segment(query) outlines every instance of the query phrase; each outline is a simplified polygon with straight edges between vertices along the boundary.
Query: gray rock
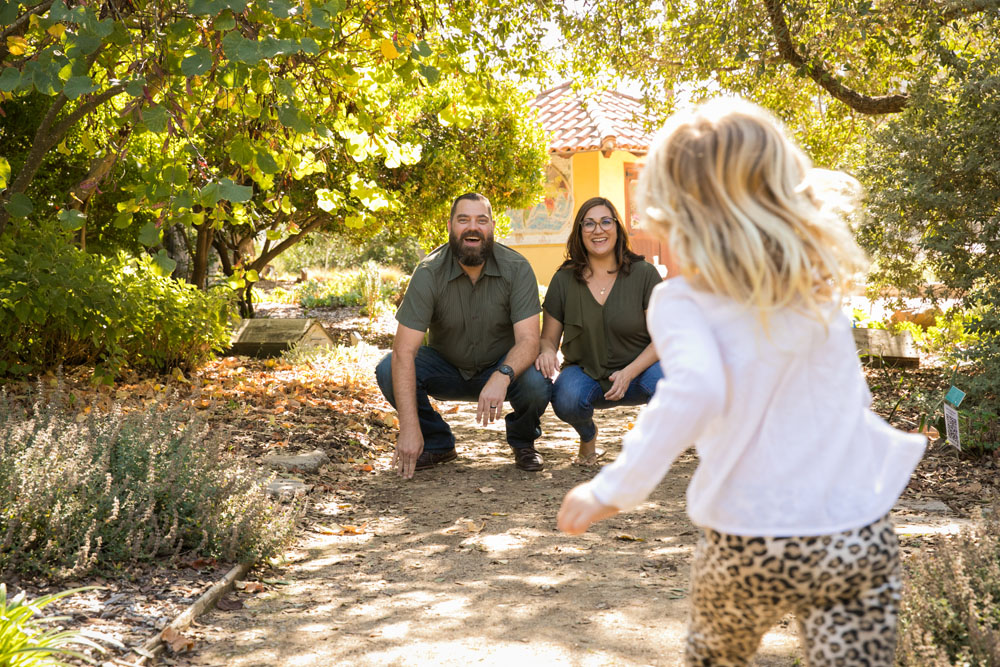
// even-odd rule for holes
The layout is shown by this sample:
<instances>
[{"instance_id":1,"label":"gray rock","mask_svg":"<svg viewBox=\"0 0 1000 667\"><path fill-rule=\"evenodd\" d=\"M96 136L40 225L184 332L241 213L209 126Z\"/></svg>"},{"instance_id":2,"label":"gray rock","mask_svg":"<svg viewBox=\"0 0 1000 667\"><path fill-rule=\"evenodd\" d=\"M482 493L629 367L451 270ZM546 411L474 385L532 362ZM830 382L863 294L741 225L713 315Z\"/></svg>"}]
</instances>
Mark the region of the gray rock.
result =
<instances>
[{"instance_id":1,"label":"gray rock","mask_svg":"<svg viewBox=\"0 0 1000 667\"><path fill-rule=\"evenodd\" d=\"M283 479L276 479L268 484L266 491L269 495L280 500L283 499L290 499L305 495L312 487L299 480Z\"/></svg>"},{"instance_id":2,"label":"gray rock","mask_svg":"<svg viewBox=\"0 0 1000 667\"><path fill-rule=\"evenodd\" d=\"M290 471L300 471L306 473L314 473L318 471L321 466L330 461L328 455L324 452L320 450L315 450L306 454L294 455L287 455L271 454L265 457L263 461L266 465Z\"/></svg>"},{"instance_id":3,"label":"gray rock","mask_svg":"<svg viewBox=\"0 0 1000 667\"><path fill-rule=\"evenodd\" d=\"M939 500L900 500L895 509L908 512L912 512L923 513L927 512L934 513L950 513L951 509L943 502Z\"/></svg>"}]
</instances>

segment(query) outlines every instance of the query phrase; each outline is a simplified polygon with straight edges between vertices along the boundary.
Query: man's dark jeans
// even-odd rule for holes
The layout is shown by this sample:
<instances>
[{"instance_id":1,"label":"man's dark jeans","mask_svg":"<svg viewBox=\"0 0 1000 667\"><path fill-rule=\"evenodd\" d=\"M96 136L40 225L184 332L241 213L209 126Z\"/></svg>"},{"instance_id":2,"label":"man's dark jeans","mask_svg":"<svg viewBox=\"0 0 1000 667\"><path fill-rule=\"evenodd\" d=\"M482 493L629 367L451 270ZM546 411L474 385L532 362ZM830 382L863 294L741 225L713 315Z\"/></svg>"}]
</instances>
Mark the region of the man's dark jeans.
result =
<instances>
[{"instance_id":1,"label":"man's dark jeans","mask_svg":"<svg viewBox=\"0 0 1000 667\"><path fill-rule=\"evenodd\" d=\"M448 424L431 406L428 396L440 400L478 401L480 392L490 377L503 362L503 358L470 379L464 379L459 371L430 346L420 346L415 362L418 417L426 451L446 451L455 447L455 439ZM530 447L541 434L540 419L550 401L551 382L531 366L509 385L506 398L513 411L505 416L507 442L514 448ZM396 407L392 381L390 353L383 358L376 368L376 378L382 392L390 404Z\"/></svg>"}]
</instances>

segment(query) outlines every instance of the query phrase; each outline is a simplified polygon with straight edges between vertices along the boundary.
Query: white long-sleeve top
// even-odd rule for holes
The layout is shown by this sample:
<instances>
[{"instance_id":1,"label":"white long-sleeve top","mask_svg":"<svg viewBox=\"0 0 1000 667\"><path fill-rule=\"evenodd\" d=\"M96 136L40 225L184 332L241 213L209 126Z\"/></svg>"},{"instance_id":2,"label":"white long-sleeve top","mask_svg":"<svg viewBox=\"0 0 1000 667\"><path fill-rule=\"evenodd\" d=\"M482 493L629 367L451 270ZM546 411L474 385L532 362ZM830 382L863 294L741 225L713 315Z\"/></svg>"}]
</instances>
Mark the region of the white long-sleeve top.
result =
<instances>
[{"instance_id":1,"label":"white long-sleeve top","mask_svg":"<svg viewBox=\"0 0 1000 667\"><path fill-rule=\"evenodd\" d=\"M802 536L832 533L867 525L887 513L903 490L926 445L925 437L897 431L869 410L871 396L862 373L848 318L832 305L829 323L789 309L771 315L766 332L754 311L727 298L694 289L681 277L656 286L648 313L648 326L665 373L649 403L641 412L632 431L624 437L622 454L589 483L599 501L626 511L641 503L662 479L677 456L693 443L701 460L687 490L687 510L694 524L726 533L749 536Z\"/></svg>"}]
</instances>

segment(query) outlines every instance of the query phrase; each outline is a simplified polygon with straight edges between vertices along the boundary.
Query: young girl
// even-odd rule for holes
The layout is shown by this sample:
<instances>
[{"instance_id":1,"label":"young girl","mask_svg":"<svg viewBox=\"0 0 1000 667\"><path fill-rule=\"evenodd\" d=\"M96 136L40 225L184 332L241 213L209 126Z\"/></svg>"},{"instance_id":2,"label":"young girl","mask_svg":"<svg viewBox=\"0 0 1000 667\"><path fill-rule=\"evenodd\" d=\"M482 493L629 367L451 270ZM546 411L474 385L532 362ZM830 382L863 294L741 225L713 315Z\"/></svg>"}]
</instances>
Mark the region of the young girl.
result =
<instances>
[{"instance_id":1,"label":"young girl","mask_svg":"<svg viewBox=\"0 0 1000 667\"><path fill-rule=\"evenodd\" d=\"M797 615L810 665L892 665L900 584L898 545L888 514L923 452L925 439L896 431L870 411L870 395L860 368L848 319L838 308L838 294L863 264L863 257L842 217L857 182L845 175L815 170L767 112L745 101L726 98L674 117L657 137L639 183L645 217L663 233L672 252L668 281L655 288L647 319L665 376L624 442L622 454L593 480L568 492L558 516L559 530L578 535L595 522L641 504L685 448L695 443L700 461L686 494L690 519L703 530L694 553L686 660L691 665L746 665L764 633L788 611Z\"/></svg>"}]
</instances>

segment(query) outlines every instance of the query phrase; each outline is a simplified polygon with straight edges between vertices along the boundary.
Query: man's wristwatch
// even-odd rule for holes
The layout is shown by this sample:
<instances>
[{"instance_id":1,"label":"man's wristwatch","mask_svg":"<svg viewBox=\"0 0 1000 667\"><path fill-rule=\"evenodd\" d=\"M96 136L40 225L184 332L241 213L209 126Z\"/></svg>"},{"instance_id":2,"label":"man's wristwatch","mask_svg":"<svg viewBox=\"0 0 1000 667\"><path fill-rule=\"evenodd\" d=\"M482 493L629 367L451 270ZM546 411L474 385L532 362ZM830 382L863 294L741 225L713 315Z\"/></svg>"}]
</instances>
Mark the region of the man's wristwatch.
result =
<instances>
[{"instance_id":1,"label":"man's wristwatch","mask_svg":"<svg viewBox=\"0 0 1000 667\"><path fill-rule=\"evenodd\" d=\"M510 366L506 364L501 364L497 369L497 371L509 377L509 378L512 383L515 379L515 374L514 370Z\"/></svg>"}]
</instances>

